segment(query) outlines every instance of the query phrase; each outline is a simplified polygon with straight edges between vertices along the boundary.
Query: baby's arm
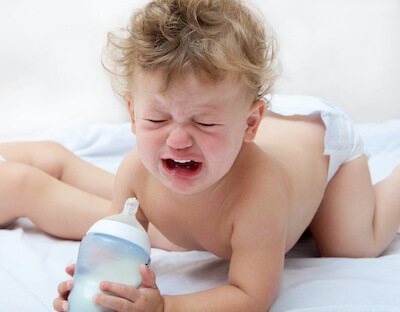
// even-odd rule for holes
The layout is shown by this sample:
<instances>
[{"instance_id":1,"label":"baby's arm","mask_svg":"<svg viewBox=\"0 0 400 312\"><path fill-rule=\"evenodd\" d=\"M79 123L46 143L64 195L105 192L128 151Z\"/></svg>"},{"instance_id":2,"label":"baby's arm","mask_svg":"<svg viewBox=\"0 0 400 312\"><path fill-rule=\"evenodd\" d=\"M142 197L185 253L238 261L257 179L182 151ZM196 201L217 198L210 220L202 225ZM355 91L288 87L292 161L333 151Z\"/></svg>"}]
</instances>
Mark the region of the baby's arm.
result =
<instances>
[{"instance_id":1,"label":"baby's arm","mask_svg":"<svg viewBox=\"0 0 400 312\"><path fill-rule=\"evenodd\" d=\"M260 209L254 209L250 214L247 210L246 215L242 215L235 221L231 240L233 251L229 273L229 284L201 292L180 296L164 296L164 311L189 311L193 312L200 311L219 311L239 312L267 311L275 296L279 285L284 263L286 228L286 219L278 210L273 213L267 213L265 205Z\"/></svg>"},{"instance_id":2,"label":"baby's arm","mask_svg":"<svg viewBox=\"0 0 400 312\"><path fill-rule=\"evenodd\" d=\"M279 286L283 268L285 252L286 232L286 219L281 215L282 211L275 211L275 215L253 211L253 216L242 217L235 224L232 237L232 242L233 254L231 260L229 274L229 282L245 293L249 305L249 309L243 309L240 311L267 311L274 299ZM262 208L265 212L266 208L263 204Z\"/></svg>"}]
</instances>

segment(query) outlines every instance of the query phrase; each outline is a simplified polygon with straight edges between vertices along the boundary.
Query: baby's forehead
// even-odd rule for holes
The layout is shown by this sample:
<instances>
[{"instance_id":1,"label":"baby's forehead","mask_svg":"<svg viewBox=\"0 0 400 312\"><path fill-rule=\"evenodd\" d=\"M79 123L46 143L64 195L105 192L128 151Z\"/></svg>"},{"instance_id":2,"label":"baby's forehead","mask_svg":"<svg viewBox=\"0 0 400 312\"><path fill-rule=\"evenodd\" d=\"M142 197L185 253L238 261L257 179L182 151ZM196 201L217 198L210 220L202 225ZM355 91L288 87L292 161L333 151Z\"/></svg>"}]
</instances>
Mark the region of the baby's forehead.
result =
<instances>
[{"instance_id":1,"label":"baby's forehead","mask_svg":"<svg viewBox=\"0 0 400 312\"><path fill-rule=\"evenodd\" d=\"M166 93L174 89L179 89L185 86L194 88L198 87L214 89L220 89L221 91L228 92L234 89L245 90L247 86L239 73L233 72L222 72L211 74L201 70L192 69L182 70L174 72L169 72L162 68L157 68L155 69L144 69L137 71L133 80L136 84L149 86L149 82L154 89L157 89L157 92Z\"/></svg>"},{"instance_id":2,"label":"baby's forehead","mask_svg":"<svg viewBox=\"0 0 400 312\"><path fill-rule=\"evenodd\" d=\"M241 105L250 106L254 100L255 90L251 99L249 96L248 86L240 79L240 76L234 73L229 73L217 80L203 76L198 76L194 71L190 71L177 75L171 76L168 85L162 72L157 70L148 71L146 70L138 74L133 92L133 98L136 98L139 103L147 104L142 107L157 107L161 109L161 107L170 107L170 105L177 104L176 107L187 108L195 106L200 107L204 109L209 106L213 108L223 106L223 107Z\"/></svg>"}]
</instances>

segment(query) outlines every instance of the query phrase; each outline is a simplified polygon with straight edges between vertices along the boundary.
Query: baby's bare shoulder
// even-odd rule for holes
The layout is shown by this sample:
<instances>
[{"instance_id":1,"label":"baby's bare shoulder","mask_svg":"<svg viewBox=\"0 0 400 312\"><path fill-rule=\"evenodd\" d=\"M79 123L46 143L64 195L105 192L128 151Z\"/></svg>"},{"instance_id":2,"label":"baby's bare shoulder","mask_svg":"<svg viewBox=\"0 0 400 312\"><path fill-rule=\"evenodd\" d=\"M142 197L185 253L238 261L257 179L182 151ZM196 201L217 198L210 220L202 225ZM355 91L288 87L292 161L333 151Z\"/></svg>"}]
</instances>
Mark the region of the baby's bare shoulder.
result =
<instances>
[{"instance_id":1,"label":"baby's bare shoulder","mask_svg":"<svg viewBox=\"0 0 400 312\"><path fill-rule=\"evenodd\" d=\"M122 171L124 171L128 174L132 174L132 172L135 172L135 176L137 174L144 174L145 168L141 160L138 152L136 148L132 150L124 157L124 158L120 166L118 171L122 173Z\"/></svg>"},{"instance_id":2,"label":"baby's bare shoulder","mask_svg":"<svg viewBox=\"0 0 400 312\"><path fill-rule=\"evenodd\" d=\"M118 169L116 176L116 180L115 184L119 187L128 188L136 195L138 195L139 187L144 184L148 172L140 159L137 149L134 149L125 156Z\"/></svg>"},{"instance_id":3,"label":"baby's bare shoulder","mask_svg":"<svg viewBox=\"0 0 400 312\"><path fill-rule=\"evenodd\" d=\"M235 186L240 193L234 192L236 194L252 194L252 196L246 196L247 200L252 201L272 201L289 199L292 195L290 191L296 182L289 167L284 160L272 153L266 153L255 144L251 144L239 155L234 173L232 177L235 182Z\"/></svg>"},{"instance_id":4,"label":"baby's bare shoulder","mask_svg":"<svg viewBox=\"0 0 400 312\"><path fill-rule=\"evenodd\" d=\"M235 215L235 219L246 219L253 218L252 223L264 223L270 220L287 219L292 204L295 200L295 195L293 191L295 182L284 164L278 159L265 153L255 145L249 146L249 150L244 152L239 159L238 169L233 179L236 183L234 185L234 190L230 193L236 198L232 201L234 204L232 211Z\"/></svg>"}]
</instances>

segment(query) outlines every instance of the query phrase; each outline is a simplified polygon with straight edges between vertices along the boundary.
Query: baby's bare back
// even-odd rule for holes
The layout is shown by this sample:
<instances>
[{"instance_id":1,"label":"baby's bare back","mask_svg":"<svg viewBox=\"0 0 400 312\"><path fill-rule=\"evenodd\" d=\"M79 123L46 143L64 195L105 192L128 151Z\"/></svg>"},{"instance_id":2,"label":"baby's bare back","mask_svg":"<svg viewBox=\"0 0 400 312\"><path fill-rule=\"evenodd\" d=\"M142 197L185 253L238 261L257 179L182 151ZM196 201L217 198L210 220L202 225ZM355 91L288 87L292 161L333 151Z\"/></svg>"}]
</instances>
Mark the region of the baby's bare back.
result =
<instances>
[{"instance_id":1,"label":"baby's bare back","mask_svg":"<svg viewBox=\"0 0 400 312\"><path fill-rule=\"evenodd\" d=\"M297 241L311 222L322 200L324 194L327 181L327 176L329 164L329 156L324 156L324 146L325 126L319 114L307 116L299 116L285 117L268 112L261 123L255 142L267 155L271 155L277 159L282 166L288 177L287 179L288 187L287 193L290 198L290 206L288 216L288 226L286 244L286 251L288 251Z\"/></svg>"}]
</instances>

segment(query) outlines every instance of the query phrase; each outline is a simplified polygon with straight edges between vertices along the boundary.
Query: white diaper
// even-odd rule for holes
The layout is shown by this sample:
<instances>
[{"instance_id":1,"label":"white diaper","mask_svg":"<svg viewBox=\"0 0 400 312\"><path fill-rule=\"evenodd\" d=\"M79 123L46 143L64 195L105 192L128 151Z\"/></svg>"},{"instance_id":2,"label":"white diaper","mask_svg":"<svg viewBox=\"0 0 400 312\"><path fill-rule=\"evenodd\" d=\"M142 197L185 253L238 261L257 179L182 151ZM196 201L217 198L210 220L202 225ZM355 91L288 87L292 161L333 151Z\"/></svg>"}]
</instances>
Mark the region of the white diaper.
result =
<instances>
[{"instance_id":1,"label":"white diaper","mask_svg":"<svg viewBox=\"0 0 400 312\"><path fill-rule=\"evenodd\" d=\"M363 144L360 136L358 132L354 127L351 121L340 109L321 99L309 96L274 95L271 101L270 111L284 116L303 115L320 114L326 128L324 144L324 155L329 155L330 159L327 182L328 184L341 165L365 154Z\"/></svg>"},{"instance_id":2,"label":"white diaper","mask_svg":"<svg viewBox=\"0 0 400 312\"><path fill-rule=\"evenodd\" d=\"M0 161L6 161L6 159L2 156L0 154Z\"/></svg>"}]
</instances>

